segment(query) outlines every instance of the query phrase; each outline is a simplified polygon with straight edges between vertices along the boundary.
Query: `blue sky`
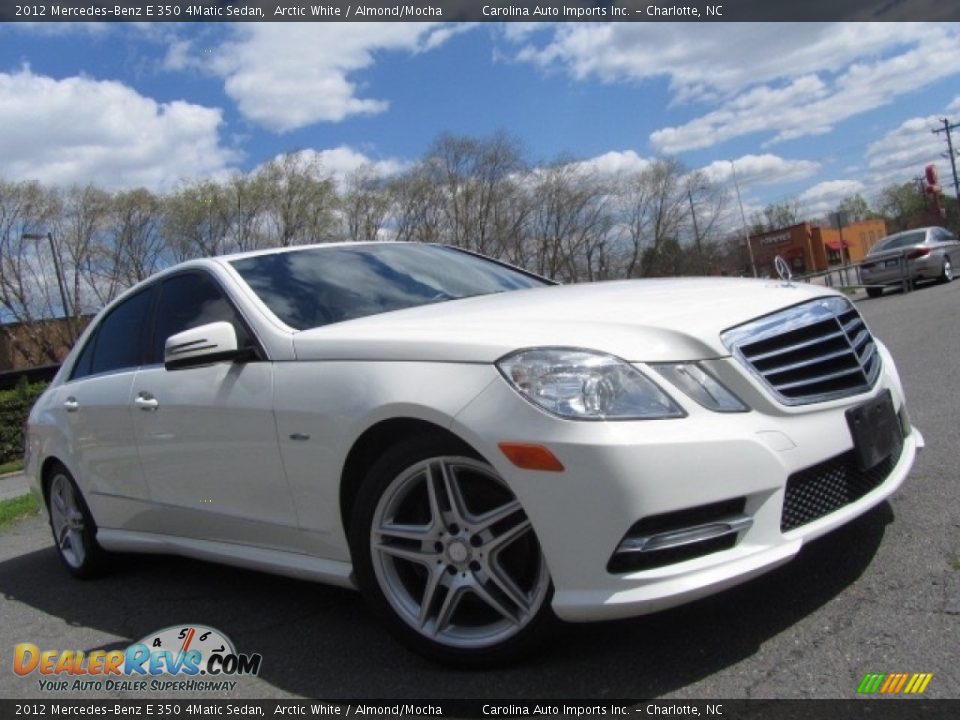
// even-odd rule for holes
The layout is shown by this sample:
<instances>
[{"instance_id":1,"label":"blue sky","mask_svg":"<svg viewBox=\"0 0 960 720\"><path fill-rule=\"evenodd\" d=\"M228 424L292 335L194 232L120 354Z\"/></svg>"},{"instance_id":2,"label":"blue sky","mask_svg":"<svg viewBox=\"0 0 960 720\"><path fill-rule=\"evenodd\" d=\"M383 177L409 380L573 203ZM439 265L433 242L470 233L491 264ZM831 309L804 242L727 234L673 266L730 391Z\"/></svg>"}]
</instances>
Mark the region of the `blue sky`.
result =
<instances>
[{"instance_id":1,"label":"blue sky","mask_svg":"<svg viewBox=\"0 0 960 720\"><path fill-rule=\"evenodd\" d=\"M808 213L822 212L853 191L870 198L883 185L915 178L927 162L936 162L948 187L949 170L944 139L929 132L945 114L960 122L960 24L839 24L524 24L182 24L1 25L0 38L0 178L11 180L35 179L63 185L92 182L114 188L142 185L164 191L180 182L247 171L287 150L314 152L329 171L340 176L365 163L387 176L417 160L440 132L484 136L503 129L520 140L529 159L537 164L568 155L603 173L630 172L659 155L671 155L727 184L733 158L749 209L796 197Z\"/></svg>"}]
</instances>

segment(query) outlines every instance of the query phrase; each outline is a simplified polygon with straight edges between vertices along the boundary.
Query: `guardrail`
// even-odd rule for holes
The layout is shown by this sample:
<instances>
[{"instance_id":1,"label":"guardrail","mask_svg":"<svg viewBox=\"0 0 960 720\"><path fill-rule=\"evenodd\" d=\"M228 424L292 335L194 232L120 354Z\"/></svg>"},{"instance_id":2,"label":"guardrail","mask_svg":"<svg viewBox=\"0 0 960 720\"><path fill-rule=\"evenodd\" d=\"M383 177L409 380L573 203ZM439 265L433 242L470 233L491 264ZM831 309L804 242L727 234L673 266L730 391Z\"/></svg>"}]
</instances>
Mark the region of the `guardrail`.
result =
<instances>
[{"instance_id":1,"label":"guardrail","mask_svg":"<svg viewBox=\"0 0 960 720\"><path fill-rule=\"evenodd\" d=\"M822 279L822 284L828 287L843 289L853 289L884 288L894 286L890 284L865 284L862 279L861 268L865 265L877 263L876 259L857 263L850 263L840 266L835 266L823 271L794 276L792 280L810 283ZM911 291L911 283L909 277L907 251L901 251L897 256L901 290L905 293ZM855 282L850 282L852 277ZM884 261L894 258L888 258Z\"/></svg>"}]
</instances>

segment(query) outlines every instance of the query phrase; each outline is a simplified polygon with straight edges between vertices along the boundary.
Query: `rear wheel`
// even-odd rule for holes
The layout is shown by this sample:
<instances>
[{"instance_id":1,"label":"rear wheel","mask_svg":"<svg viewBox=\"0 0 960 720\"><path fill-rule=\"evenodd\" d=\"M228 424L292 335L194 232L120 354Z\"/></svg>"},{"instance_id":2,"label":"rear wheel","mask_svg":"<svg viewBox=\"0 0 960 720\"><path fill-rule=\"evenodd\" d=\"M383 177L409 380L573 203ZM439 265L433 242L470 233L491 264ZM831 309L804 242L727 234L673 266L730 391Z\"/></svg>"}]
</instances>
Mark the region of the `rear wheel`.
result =
<instances>
[{"instance_id":1,"label":"rear wheel","mask_svg":"<svg viewBox=\"0 0 960 720\"><path fill-rule=\"evenodd\" d=\"M351 547L358 583L371 605L400 640L419 653L448 664L477 667L500 664L514 659L538 644L553 619L550 607L552 587L546 563L530 522L521 505L494 468L444 437L426 437L390 449L371 469L358 496L351 528Z\"/></svg>"},{"instance_id":2,"label":"rear wheel","mask_svg":"<svg viewBox=\"0 0 960 720\"><path fill-rule=\"evenodd\" d=\"M953 271L951 262L949 257L946 257L943 263L940 275L938 279L941 283L950 283L953 279Z\"/></svg>"},{"instance_id":3,"label":"rear wheel","mask_svg":"<svg viewBox=\"0 0 960 720\"><path fill-rule=\"evenodd\" d=\"M869 287L865 289L869 298L876 298L881 296L883 292L883 288L875 287Z\"/></svg>"},{"instance_id":4,"label":"rear wheel","mask_svg":"<svg viewBox=\"0 0 960 720\"><path fill-rule=\"evenodd\" d=\"M47 485L47 501L50 524L57 552L64 565L75 577L88 578L97 575L103 568L106 554L96 541L96 526L79 489L68 471L63 466L59 465L52 468Z\"/></svg>"}]
</instances>

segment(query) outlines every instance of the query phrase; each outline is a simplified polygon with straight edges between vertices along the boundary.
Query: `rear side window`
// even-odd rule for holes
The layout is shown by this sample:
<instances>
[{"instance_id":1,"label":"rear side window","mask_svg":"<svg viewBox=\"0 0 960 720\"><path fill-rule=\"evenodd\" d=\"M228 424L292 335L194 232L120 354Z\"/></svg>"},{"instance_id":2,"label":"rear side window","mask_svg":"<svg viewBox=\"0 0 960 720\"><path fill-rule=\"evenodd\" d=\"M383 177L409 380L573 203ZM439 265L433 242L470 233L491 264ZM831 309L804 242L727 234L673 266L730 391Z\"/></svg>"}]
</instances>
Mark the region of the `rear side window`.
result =
<instances>
[{"instance_id":1,"label":"rear side window","mask_svg":"<svg viewBox=\"0 0 960 720\"><path fill-rule=\"evenodd\" d=\"M111 311L100 324L92 344L93 349L89 369L91 374L95 374L140 366L142 362L146 329L149 317L151 290L145 290L127 299ZM80 361L86 361L83 356L91 345L89 342L81 355Z\"/></svg>"},{"instance_id":2,"label":"rear side window","mask_svg":"<svg viewBox=\"0 0 960 720\"><path fill-rule=\"evenodd\" d=\"M167 338L188 329L209 323L220 321L230 322L235 328L239 348L252 346L251 336L240 317L218 284L204 273L192 272L172 277L163 282L155 314L155 322L148 363L154 364L163 362L165 342Z\"/></svg>"},{"instance_id":3,"label":"rear side window","mask_svg":"<svg viewBox=\"0 0 960 720\"><path fill-rule=\"evenodd\" d=\"M97 331L93 331L88 339L73 367L70 378L72 380L79 379L88 375L91 373L91 368L94 348L96 343Z\"/></svg>"}]
</instances>

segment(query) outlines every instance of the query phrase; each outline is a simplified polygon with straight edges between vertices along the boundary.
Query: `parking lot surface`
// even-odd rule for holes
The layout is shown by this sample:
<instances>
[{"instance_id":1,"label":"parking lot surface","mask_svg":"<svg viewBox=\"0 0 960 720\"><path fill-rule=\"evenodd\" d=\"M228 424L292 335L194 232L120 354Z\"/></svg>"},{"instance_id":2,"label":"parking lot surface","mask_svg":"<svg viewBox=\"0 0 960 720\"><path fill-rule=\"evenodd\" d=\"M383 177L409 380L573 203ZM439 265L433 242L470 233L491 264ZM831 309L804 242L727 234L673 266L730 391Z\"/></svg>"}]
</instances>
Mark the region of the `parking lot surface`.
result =
<instances>
[{"instance_id":1,"label":"parking lot surface","mask_svg":"<svg viewBox=\"0 0 960 720\"><path fill-rule=\"evenodd\" d=\"M202 697L443 698L852 698L864 673L933 672L925 697L960 698L960 455L957 442L960 417L960 282L857 303L874 333L889 346L901 370L913 423L923 431L927 444L909 480L893 499L851 524L807 546L794 561L758 579L714 597L655 615L613 623L567 626L541 654L519 666L481 673L448 671L403 650L367 612L358 594L334 588L177 558L133 557L122 559L109 577L85 582L70 579L55 557L45 520L38 517L15 523L0 534L0 698L43 698L35 675L23 679L11 671L14 644L30 641L42 649L118 649L170 625L201 623L225 632L241 652L263 654L261 675L241 679L233 692ZM151 693L105 692L76 693L75 697L149 697Z\"/></svg>"}]
</instances>

